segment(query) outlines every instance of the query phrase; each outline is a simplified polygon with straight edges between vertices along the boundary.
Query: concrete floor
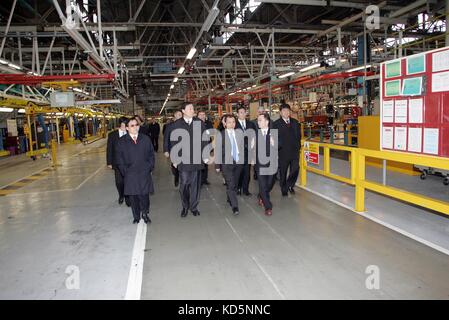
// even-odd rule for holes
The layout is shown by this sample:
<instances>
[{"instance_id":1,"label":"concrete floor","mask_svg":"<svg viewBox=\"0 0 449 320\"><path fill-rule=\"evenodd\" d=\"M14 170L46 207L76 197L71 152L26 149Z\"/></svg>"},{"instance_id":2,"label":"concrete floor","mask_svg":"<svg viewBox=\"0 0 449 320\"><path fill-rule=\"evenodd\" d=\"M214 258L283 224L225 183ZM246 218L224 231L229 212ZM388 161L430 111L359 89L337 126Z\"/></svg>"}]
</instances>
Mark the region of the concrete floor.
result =
<instances>
[{"instance_id":1,"label":"concrete floor","mask_svg":"<svg viewBox=\"0 0 449 320\"><path fill-rule=\"evenodd\" d=\"M296 195L281 199L278 184L272 194L274 206L273 216L266 217L256 203L256 197L239 197L241 215L235 218L226 203L225 190L221 183L221 177L210 170L210 186L202 190L200 208L201 216L181 219L179 194L173 185L168 163L159 152L154 174L156 193L151 199L151 217L153 222L148 228L142 280L142 299L420 299L449 299L449 256L433 249L306 191L298 189ZM88 146L68 146L60 149L61 167L0 199L0 299L122 299L126 292L136 229L131 223L130 208L118 205L112 172L105 167L104 140ZM33 166L25 161L15 166L14 172L0 162L0 181L15 181L32 173ZM380 289L372 290L366 289L367 266L378 266L380 273ZM70 266L76 266L80 272L80 290L69 290L66 286ZM256 186L252 183L251 192L256 193ZM425 212L424 218L433 215Z\"/></svg>"}]
</instances>

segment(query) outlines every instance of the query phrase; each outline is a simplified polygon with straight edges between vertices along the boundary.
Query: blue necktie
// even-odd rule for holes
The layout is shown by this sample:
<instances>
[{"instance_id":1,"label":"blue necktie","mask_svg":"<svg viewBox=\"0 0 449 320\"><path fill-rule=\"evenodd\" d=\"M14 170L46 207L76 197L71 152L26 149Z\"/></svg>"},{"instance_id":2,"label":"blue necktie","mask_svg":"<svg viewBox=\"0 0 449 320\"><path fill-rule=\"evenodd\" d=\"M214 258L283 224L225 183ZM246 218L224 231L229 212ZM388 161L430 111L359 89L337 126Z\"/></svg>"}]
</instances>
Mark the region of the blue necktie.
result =
<instances>
[{"instance_id":1,"label":"blue necktie","mask_svg":"<svg viewBox=\"0 0 449 320\"><path fill-rule=\"evenodd\" d=\"M230 134L231 143L232 151L231 149L233 160L236 162L238 162L239 157L238 156L238 152L236 142L233 134Z\"/></svg>"}]
</instances>

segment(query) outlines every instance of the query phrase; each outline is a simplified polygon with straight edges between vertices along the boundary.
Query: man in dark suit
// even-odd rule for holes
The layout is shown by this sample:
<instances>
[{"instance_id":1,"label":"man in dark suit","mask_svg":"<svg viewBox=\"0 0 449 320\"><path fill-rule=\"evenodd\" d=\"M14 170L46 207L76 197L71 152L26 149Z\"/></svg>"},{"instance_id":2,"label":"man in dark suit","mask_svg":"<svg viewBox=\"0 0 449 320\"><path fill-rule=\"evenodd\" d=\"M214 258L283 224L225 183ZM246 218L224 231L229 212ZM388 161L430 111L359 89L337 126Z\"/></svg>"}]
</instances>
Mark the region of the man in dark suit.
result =
<instances>
[{"instance_id":1,"label":"man in dark suit","mask_svg":"<svg viewBox=\"0 0 449 320\"><path fill-rule=\"evenodd\" d=\"M208 130L209 130L213 128L213 124L207 119L207 116L205 112L203 111L199 111L197 115L200 120L204 122L206 132ZM208 165L206 164L204 169L202 170L201 171L201 185L207 185L211 184L208 181Z\"/></svg>"},{"instance_id":2,"label":"man in dark suit","mask_svg":"<svg viewBox=\"0 0 449 320\"><path fill-rule=\"evenodd\" d=\"M139 127L136 119L132 118L128 122L126 127L128 134L119 139L117 151L117 165L124 178L124 194L129 196L134 219L132 223L139 223L141 215L145 223L151 223L149 216L150 200L149 196L153 191L153 183L151 173L155 164L155 160L153 147L149 137L139 132Z\"/></svg>"},{"instance_id":3,"label":"man in dark suit","mask_svg":"<svg viewBox=\"0 0 449 320\"><path fill-rule=\"evenodd\" d=\"M238 189L237 194L241 195L242 193L247 196L250 196L251 194L249 191L250 175L250 166L248 156L248 140L249 140L248 136L245 136L244 141L244 149L242 153L244 154L244 162L242 170L239 178L238 185ZM245 107L241 105L237 109L237 116L236 129L240 129L244 133L249 133L248 129L249 130L253 130L254 136L257 132L257 127L253 122L246 119L247 111Z\"/></svg>"},{"instance_id":4,"label":"man in dark suit","mask_svg":"<svg viewBox=\"0 0 449 320\"><path fill-rule=\"evenodd\" d=\"M171 133L174 122L171 122L166 124L166 130L163 137L164 141L163 146L163 151L166 158L170 158L170 152L172 147L172 143L170 140L170 133ZM174 177L174 183L175 187L178 187L179 181L179 172L177 168L171 162L171 170ZM179 109L174 112L174 121L178 120L178 119L182 118L182 113Z\"/></svg>"},{"instance_id":5,"label":"man in dark suit","mask_svg":"<svg viewBox=\"0 0 449 320\"><path fill-rule=\"evenodd\" d=\"M107 166L115 171L115 182L116 186L119 196L118 203L121 205L125 199L127 205L130 206L129 197L124 197L124 178L117 166L116 151L118 144L119 138L127 134L126 125L128 119L122 116L119 120L119 128L108 134L107 147L106 151L107 159Z\"/></svg>"},{"instance_id":6,"label":"man in dark suit","mask_svg":"<svg viewBox=\"0 0 449 320\"><path fill-rule=\"evenodd\" d=\"M221 162L216 164L216 171L218 172L222 171L224 177L226 182L227 197L227 201L231 207L234 215L238 215L239 213L237 194L238 183L243 167L244 159L243 148L243 135L241 131L235 130L236 120L233 115L227 115L225 119L226 129L218 135L219 139L216 143L216 160ZM241 137L237 137L237 135L241 135Z\"/></svg>"},{"instance_id":7,"label":"man in dark suit","mask_svg":"<svg viewBox=\"0 0 449 320\"><path fill-rule=\"evenodd\" d=\"M255 139L252 143L251 148L256 150L255 161L256 159L255 168L258 176L259 188L259 193L258 197L260 206L264 206L266 215L271 216L273 206L270 199L270 193L273 187L275 180L274 178L278 168L277 157L277 139L273 135L269 126L270 122L269 114L265 113L258 116L258 123L259 129Z\"/></svg>"},{"instance_id":8,"label":"man in dark suit","mask_svg":"<svg viewBox=\"0 0 449 320\"><path fill-rule=\"evenodd\" d=\"M258 123L258 116L267 112L265 112L265 107L263 106L259 106L257 110L257 115L255 119L251 120L250 120L253 124L256 129L258 129L259 128ZM254 180L257 180L257 173L254 167L254 172L253 176ZM270 122L271 124L271 119Z\"/></svg>"},{"instance_id":9,"label":"man in dark suit","mask_svg":"<svg viewBox=\"0 0 449 320\"><path fill-rule=\"evenodd\" d=\"M134 115L134 117L138 123L139 129L139 133L146 135L151 138L151 137L150 133L149 128L145 123L143 119L140 115Z\"/></svg>"},{"instance_id":10,"label":"man in dark suit","mask_svg":"<svg viewBox=\"0 0 449 320\"><path fill-rule=\"evenodd\" d=\"M274 122L273 127L278 130L279 144L279 164L280 184L282 195L287 196L289 192L293 194L295 193L294 189L299 173L299 155L301 136L300 126L297 120L290 117L291 110L289 104L282 104L280 108L280 118ZM288 178L287 175L288 170L289 171Z\"/></svg>"},{"instance_id":11,"label":"man in dark suit","mask_svg":"<svg viewBox=\"0 0 449 320\"><path fill-rule=\"evenodd\" d=\"M170 156L172 163L178 168L180 177L180 185L179 189L182 203L181 217L186 217L189 209L195 217L200 215L198 208L201 185L201 170L204 169L204 164L209 162L209 159L202 159L203 148L207 145L207 141L202 141L202 135L205 130L205 126L203 122L194 116L195 111L192 103L188 102L184 102L181 108L183 114L182 118L174 122L171 128L170 136L170 140L173 144Z\"/></svg>"},{"instance_id":12,"label":"man in dark suit","mask_svg":"<svg viewBox=\"0 0 449 320\"><path fill-rule=\"evenodd\" d=\"M158 152L158 144L160 131L160 127L158 123L152 118L150 120L149 126L148 126L151 139L155 152Z\"/></svg>"}]
</instances>

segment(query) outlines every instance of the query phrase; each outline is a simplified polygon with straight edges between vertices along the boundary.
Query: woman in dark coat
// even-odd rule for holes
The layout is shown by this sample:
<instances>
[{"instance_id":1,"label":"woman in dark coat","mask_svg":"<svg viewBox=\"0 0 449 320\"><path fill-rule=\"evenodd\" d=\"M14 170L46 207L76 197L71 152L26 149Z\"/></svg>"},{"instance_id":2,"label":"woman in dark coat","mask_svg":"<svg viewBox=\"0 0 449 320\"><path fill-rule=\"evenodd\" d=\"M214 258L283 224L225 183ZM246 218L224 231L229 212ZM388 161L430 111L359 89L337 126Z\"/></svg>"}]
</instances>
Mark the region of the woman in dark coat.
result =
<instances>
[{"instance_id":1,"label":"woman in dark coat","mask_svg":"<svg viewBox=\"0 0 449 320\"><path fill-rule=\"evenodd\" d=\"M133 223L138 223L140 220L140 214L142 214L142 219L147 223L151 222L148 215L150 204L149 194L154 192L153 183L151 173L154 167L155 161L153 146L149 137L144 134L139 134L137 120L133 118L128 121L127 126L128 134L120 137L117 150L117 165L124 178L124 194L129 197L133 213L134 219Z\"/></svg>"}]
</instances>

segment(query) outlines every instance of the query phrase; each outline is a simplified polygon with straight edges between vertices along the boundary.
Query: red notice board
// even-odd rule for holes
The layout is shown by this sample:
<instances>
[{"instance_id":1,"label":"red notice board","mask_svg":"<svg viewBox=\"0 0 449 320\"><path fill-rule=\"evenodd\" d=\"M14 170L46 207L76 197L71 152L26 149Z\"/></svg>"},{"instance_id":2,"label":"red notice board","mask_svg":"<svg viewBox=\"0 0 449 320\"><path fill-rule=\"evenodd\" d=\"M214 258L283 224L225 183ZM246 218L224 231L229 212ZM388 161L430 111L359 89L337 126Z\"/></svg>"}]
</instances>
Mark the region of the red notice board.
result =
<instances>
[{"instance_id":1,"label":"red notice board","mask_svg":"<svg viewBox=\"0 0 449 320\"><path fill-rule=\"evenodd\" d=\"M449 47L438 49L381 63L380 91L381 95L381 149L431 155L443 157L449 157Z\"/></svg>"}]
</instances>

